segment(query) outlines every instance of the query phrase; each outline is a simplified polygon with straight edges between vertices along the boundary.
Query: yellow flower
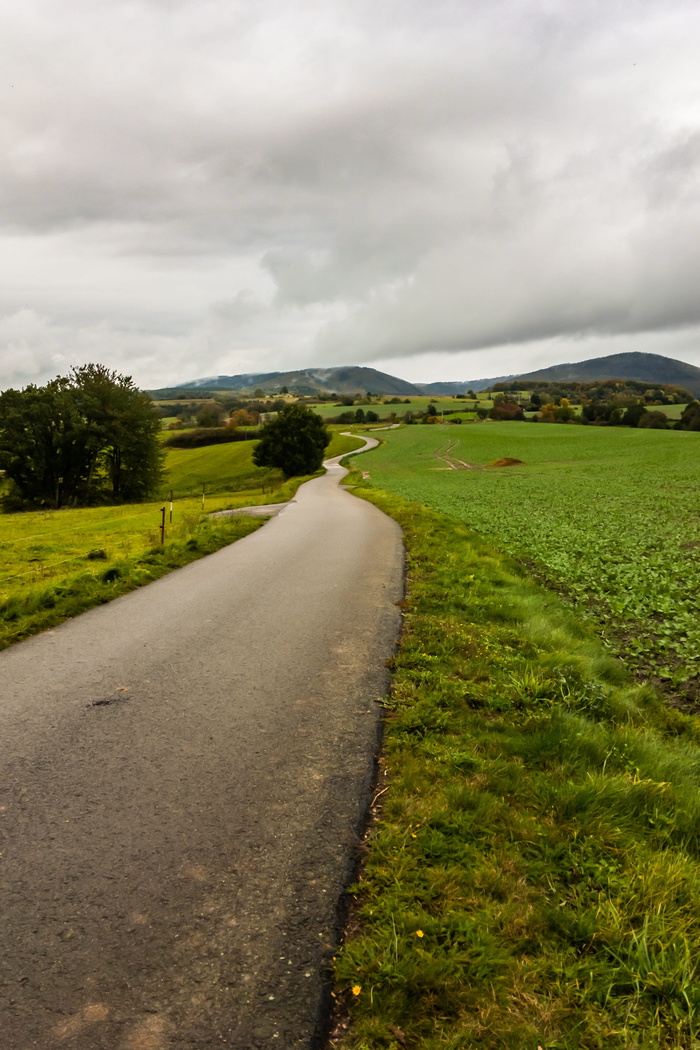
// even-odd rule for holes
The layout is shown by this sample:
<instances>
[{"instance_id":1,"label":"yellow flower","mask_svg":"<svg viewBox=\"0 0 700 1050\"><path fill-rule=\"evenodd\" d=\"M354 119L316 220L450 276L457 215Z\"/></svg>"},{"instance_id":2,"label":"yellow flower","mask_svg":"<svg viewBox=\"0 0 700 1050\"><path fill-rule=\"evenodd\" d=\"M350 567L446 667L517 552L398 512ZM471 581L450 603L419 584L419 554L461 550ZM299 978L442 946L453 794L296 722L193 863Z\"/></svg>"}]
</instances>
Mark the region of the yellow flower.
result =
<instances>
[{"instance_id":1,"label":"yellow flower","mask_svg":"<svg viewBox=\"0 0 700 1050\"><path fill-rule=\"evenodd\" d=\"M358 996L361 992L361 986L359 985L354 985L352 989L352 993L354 996Z\"/></svg>"},{"instance_id":2,"label":"yellow flower","mask_svg":"<svg viewBox=\"0 0 700 1050\"><path fill-rule=\"evenodd\" d=\"M421 938L425 935L424 934L422 930L417 930L416 932L416 936L420 938Z\"/></svg>"}]
</instances>

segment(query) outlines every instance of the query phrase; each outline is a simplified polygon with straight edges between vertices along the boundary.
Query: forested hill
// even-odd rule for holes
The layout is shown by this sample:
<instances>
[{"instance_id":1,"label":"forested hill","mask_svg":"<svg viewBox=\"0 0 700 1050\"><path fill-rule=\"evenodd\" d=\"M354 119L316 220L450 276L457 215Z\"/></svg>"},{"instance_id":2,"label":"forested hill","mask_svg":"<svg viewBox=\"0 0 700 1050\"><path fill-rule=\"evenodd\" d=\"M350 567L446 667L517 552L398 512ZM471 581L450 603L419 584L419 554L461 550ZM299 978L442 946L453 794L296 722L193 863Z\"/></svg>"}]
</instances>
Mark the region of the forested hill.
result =
<instances>
[{"instance_id":1,"label":"forested hill","mask_svg":"<svg viewBox=\"0 0 700 1050\"><path fill-rule=\"evenodd\" d=\"M656 386L677 386L688 390L696 397L700 396L700 369L681 361L654 354L631 352L579 362L557 365L520 375L517 380L535 380L545 382L565 382L569 381L590 382L605 380L634 380Z\"/></svg>"},{"instance_id":2,"label":"forested hill","mask_svg":"<svg viewBox=\"0 0 700 1050\"><path fill-rule=\"evenodd\" d=\"M266 393L279 393L285 386L290 393L306 396L322 393L336 393L340 395L351 395L370 392L381 395L417 395L422 392L416 385L369 367L352 366L325 368L309 368L280 372L244 374L203 378L179 385L177 390L240 391L254 392L257 388ZM158 395L159 391L149 391L153 395Z\"/></svg>"}]
</instances>

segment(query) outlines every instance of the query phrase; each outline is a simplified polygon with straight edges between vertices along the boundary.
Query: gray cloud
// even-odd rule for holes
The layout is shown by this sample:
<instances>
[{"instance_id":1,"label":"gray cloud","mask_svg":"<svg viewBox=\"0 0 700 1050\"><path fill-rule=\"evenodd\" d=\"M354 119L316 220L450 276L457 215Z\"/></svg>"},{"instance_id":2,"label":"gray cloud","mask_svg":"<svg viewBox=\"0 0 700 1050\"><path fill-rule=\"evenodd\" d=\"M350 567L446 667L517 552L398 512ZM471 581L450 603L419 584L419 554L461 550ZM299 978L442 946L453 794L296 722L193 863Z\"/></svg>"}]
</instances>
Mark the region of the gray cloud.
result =
<instances>
[{"instance_id":1,"label":"gray cloud","mask_svg":"<svg viewBox=\"0 0 700 1050\"><path fill-rule=\"evenodd\" d=\"M379 0L230 0L134 0L127 6L101 0L30 0L9 13L0 47L0 141L5 159L0 180L0 386L42 379L91 355L151 386L221 372L348 362L393 364L400 375L424 362L429 378L472 376L479 361L511 359L515 371L559 359L592 356L605 341L632 337L700 365L700 344L691 337L700 323L700 134L696 69L700 11L691 0L599 3L594 0Z\"/></svg>"}]
</instances>

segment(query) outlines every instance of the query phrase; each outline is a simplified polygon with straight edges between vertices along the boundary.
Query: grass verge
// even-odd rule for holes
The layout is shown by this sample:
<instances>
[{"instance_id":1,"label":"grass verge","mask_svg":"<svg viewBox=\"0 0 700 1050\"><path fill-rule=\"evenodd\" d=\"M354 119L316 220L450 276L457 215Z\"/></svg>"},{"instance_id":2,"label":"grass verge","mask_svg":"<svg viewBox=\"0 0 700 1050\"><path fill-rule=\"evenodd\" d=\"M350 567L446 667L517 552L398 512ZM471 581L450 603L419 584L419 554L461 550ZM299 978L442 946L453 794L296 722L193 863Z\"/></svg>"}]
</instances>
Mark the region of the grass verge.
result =
<instances>
[{"instance_id":1,"label":"grass verge","mask_svg":"<svg viewBox=\"0 0 700 1050\"><path fill-rule=\"evenodd\" d=\"M355 489L397 519L406 536L408 577L404 630L395 662L381 769L381 815L369 832L364 869L353 891L355 906L349 935L336 963L336 999L352 1015L348 1032L339 1024L332 1041L349 1050L463 1050L467 1047L558 1050L697 1048L700 1044L700 910L700 722L665 706L654 691L632 684L626 671L558 599L524 576L520 565L497 553L461 523L385 492Z\"/></svg>"},{"instance_id":2,"label":"grass verge","mask_svg":"<svg viewBox=\"0 0 700 1050\"><path fill-rule=\"evenodd\" d=\"M263 519L236 517L213 520L196 516L176 531L180 534L162 546L155 546L138 554L110 559L108 566L100 557L87 563L96 568L85 568L42 585L36 585L8 595L0 600L0 649L64 621L96 605L103 604L127 592L151 582L171 571L211 553L251 533L263 524Z\"/></svg>"}]
</instances>

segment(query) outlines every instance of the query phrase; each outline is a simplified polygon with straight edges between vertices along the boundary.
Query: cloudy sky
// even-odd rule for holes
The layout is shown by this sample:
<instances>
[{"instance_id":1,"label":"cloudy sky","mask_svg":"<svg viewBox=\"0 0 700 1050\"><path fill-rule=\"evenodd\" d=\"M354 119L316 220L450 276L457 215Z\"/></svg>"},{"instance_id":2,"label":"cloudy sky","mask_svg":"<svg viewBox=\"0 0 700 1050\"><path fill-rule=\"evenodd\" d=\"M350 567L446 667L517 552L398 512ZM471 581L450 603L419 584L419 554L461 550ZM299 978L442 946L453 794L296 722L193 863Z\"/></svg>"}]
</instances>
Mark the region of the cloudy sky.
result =
<instances>
[{"instance_id":1,"label":"cloudy sky","mask_svg":"<svg viewBox=\"0 0 700 1050\"><path fill-rule=\"evenodd\" d=\"M209 375L365 363L411 380L476 379L629 350L656 352L700 366L700 6L696 0L26 0L4 1L0 39L0 388L44 381L76 364L98 360L149 388Z\"/></svg>"}]
</instances>

